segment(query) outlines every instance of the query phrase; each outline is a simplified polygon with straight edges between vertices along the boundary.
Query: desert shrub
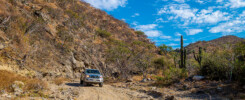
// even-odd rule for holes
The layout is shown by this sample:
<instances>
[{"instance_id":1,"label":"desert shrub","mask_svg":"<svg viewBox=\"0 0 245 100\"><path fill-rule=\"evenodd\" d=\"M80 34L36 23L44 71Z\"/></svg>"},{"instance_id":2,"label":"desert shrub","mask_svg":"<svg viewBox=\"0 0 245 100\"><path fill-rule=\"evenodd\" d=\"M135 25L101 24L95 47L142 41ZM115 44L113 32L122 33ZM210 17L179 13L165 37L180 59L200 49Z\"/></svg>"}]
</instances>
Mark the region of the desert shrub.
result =
<instances>
[{"instance_id":1,"label":"desert shrub","mask_svg":"<svg viewBox=\"0 0 245 100\"><path fill-rule=\"evenodd\" d=\"M165 64L164 57L159 57L161 58L157 58L153 61L156 68L157 69L163 69Z\"/></svg>"},{"instance_id":2,"label":"desert shrub","mask_svg":"<svg viewBox=\"0 0 245 100\"><path fill-rule=\"evenodd\" d=\"M225 59L230 57L229 56L228 54L227 56L227 52L221 51L216 51L210 54L206 54L204 57L204 61L203 59L202 65L200 69L200 74L206 76L210 79L215 80L224 80L229 79L229 76L231 68L230 67L228 63L230 62L229 59Z\"/></svg>"},{"instance_id":3,"label":"desert shrub","mask_svg":"<svg viewBox=\"0 0 245 100\"><path fill-rule=\"evenodd\" d=\"M145 42L137 40L136 40L132 42L132 46L138 45L139 46L144 47L148 49L153 49L151 48L155 47L155 45L150 43Z\"/></svg>"},{"instance_id":4,"label":"desert shrub","mask_svg":"<svg viewBox=\"0 0 245 100\"><path fill-rule=\"evenodd\" d=\"M171 59L166 58L168 57L163 56L158 58L157 58L153 60L154 65L156 69L161 69L172 68L170 67L174 66L173 60L172 62Z\"/></svg>"},{"instance_id":5,"label":"desert shrub","mask_svg":"<svg viewBox=\"0 0 245 100\"><path fill-rule=\"evenodd\" d=\"M71 17L77 19L81 19L82 21L82 19L79 15L79 14L71 10L66 10L66 13Z\"/></svg>"},{"instance_id":6,"label":"desert shrub","mask_svg":"<svg viewBox=\"0 0 245 100\"><path fill-rule=\"evenodd\" d=\"M200 69L200 74L205 76L212 80L231 80L236 81L245 82L244 76L245 74L245 64L243 60L240 57L244 56L244 50L245 44L239 44L232 50L218 50L212 53L206 54L205 53L204 60Z\"/></svg>"},{"instance_id":7,"label":"desert shrub","mask_svg":"<svg viewBox=\"0 0 245 100\"><path fill-rule=\"evenodd\" d=\"M98 35L104 38L107 38L111 36L111 33L108 32L104 30L98 29L97 28L96 32Z\"/></svg>"},{"instance_id":8,"label":"desert shrub","mask_svg":"<svg viewBox=\"0 0 245 100\"><path fill-rule=\"evenodd\" d=\"M245 41L242 42L237 44L236 45L234 49L235 56L238 58L235 59L234 66L235 66L233 74L234 80L237 80L243 83L244 85L245 83L245 76L244 78L245 74Z\"/></svg>"},{"instance_id":9,"label":"desert shrub","mask_svg":"<svg viewBox=\"0 0 245 100\"><path fill-rule=\"evenodd\" d=\"M132 45L140 45L140 46L144 45L144 42L137 40L136 40L132 42Z\"/></svg>"},{"instance_id":10,"label":"desert shrub","mask_svg":"<svg viewBox=\"0 0 245 100\"><path fill-rule=\"evenodd\" d=\"M58 78L56 78L53 80L56 85L60 85L64 83L66 81L70 81L66 78L60 77Z\"/></svg>"},{"instance_id":11,"label":"desert shrub","mask_svg":"<svg viewBox=\"0 0 245 100\"><path fill-rule=\"evenodd\" d=\"M127 43L120 40L118 40L112 37L111 36L108 40L110 41L106 42L106 44L112 47L114 46L118 46L127 47L129 45L125 44Z\"/></svg>"},{"instance_id":12,"label":"desert shrub","mask_svg":"<svg viewBox=\"0 0 245 100\"><path fill-rule=\"evenodd\" d=\"M141 31L136 31L135 33L139 35L145 35L145 33Z\"/></svg>"},{"instance_id":13,"label":"desert shrub","mask_svg":"<svg viewBox=\"0 0 245 100\"><path fill-rule=\"evenodd\" d=\"M59 21L62 17L63 11L59 9L55 9L50 7L46 7L47 11L48 11L50 16L54 19L59 19Z\"/></svg>"},{"instance_id":14,"label":"desert shrub","mask_svg":"<svg viewBox=\"0 0 245 100\"><path fill-rule=\"evenodd\" d=\"M186 69L177 68L173 67L171 67L163 71L163 76L161 77L162 76L157 76L155 77L156 79L155 85L160 86L166 86L171 85L171 84L179 81L180 79L185 78L189 75L188 74L186 70Z\"/></svg>"},{"instance_id":15,"label":"desert shrub","mask_svg":"<svg viewBox=\"0 0 245 100\"><path fill-rule=\"evenodd\" d=\"M107 61L116 62L114 61L126 59L128 55L129 56L131 53L131 52L127 47L119 46L114 46L116 47L111 47L108 51L107 49L108 58L107 56Z\"/></svg>"}]
</instances>

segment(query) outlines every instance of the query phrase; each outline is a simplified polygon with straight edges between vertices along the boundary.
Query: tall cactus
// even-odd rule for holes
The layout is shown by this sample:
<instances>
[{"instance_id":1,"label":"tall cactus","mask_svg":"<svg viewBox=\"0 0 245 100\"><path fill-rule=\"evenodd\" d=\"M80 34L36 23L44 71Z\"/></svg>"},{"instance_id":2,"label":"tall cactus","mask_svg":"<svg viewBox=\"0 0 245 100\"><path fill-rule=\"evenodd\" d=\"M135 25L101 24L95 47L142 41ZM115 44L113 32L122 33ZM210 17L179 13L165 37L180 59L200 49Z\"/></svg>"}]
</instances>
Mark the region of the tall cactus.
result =
<instances>
[{"instance_id":1,"label":"tall cactus","mask_svg":"<svg viewBox=\"0 0 245 100\"><path fill-rule=\"evenodd\" d=\"M186 54L187 52L185 48L184 49L184 68L186 68Z\"/></svg>"},{"instance_id":2,"label":"tall cactus","mask_svg":"<svg viewBox=\"0 0 245 100\"><path fill-rule=\"evenodd\" d=\"M184 68L185 67L184 64L184 53L183 40L183 36L181 36L181 45L180 54L181 52L180 57L181 57L180 60L181 60L180 63L180 68Z\"/></svg>"},{"instance_id":3,"label":"tall cactus","mask_svg":"<svg viewBox=\"0 0 245 100\"><path fill-rule=\"evenodd\" d=\"M199 52L197 56L194 50L193 53L195 59L199 64L200 68L201 67L202 59L202 47L199 47Z\"/></svg>"}]
</instances>

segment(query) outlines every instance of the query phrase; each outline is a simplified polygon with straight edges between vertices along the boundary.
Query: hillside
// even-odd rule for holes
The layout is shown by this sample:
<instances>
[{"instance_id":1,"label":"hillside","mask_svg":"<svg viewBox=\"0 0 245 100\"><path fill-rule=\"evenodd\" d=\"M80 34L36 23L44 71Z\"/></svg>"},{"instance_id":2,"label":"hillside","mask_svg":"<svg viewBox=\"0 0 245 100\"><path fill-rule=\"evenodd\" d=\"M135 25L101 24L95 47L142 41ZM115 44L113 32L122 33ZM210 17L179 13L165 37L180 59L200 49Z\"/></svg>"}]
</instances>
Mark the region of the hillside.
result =
<instances>
[{"instance_id":1,"label":"hillside","mask_svg":"<svg viewBox=\"0 0 245 100\"><path fill-rule=\"evenodd\" d=\"M244 41L245 39L230 35L226 36L224 36L213 40L207 41L199 41L195 43L190 44L187 46L186 47L187 50L191 51L193 50L198 51L198 48L201 47L205 49L207 53L208 52L211 52L218 49L228 49L228 48L233 46L238 43Z\"/></svg>"},{"instance_id":2,"label":"hillside","mask_svg":"<svg viewBox=\"0 0 245 100\"><path fill-rule=\"evenodd\" d=\"M157 48L147 39L145 35L139 34L125 23L112 17L105 12L92 7L88 4L79 0L0 0L0 42L1 40L0 49L0 59L1 65L0 69L9 70L33 77L44 78L52 78L60 76L64 76L70 78L76 78L80 77L80 73L86 68L95 68L100 69L105 76L125 75L138 69L135 65L135 61L139 59L136 55L145 55L148 53L152 53L155 57Z\"/></svg>"}]
</instances>

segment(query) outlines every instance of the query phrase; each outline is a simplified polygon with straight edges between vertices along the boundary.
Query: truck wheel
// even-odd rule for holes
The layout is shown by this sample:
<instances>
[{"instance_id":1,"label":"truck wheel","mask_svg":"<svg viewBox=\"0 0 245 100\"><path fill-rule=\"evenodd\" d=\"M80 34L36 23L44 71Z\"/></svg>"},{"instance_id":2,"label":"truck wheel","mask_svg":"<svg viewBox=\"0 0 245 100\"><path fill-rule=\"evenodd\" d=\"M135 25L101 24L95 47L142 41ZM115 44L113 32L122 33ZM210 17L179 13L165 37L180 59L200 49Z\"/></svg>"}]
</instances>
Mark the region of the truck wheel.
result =
<instances>
[{"instance_id":1,"label":"truck wheel","mask_svg":"<svg viewBox=\"0 0 245 100\"><path fill-rule=\"evenodd\" d=\"M83 86L87 86L87 83L83 81Z\"/></svg>"},{"instance_id":2,"label":"truck wheel","mask_svg":"<svg viewBox=\"0 0 245 100\"><path fill-rule=\"evenodd\" d=\"M102 87L103 87L103 83L99 83L99 86Z\"/></svg>"},{"instance_id":3,"label":"truck wheel","mask_svg":"<svg viewBox=\"0 0 245 100\"><path fill-rule=\"evenodd\" d=\"M80 84L82 85L83 84L83 80L80 80Z\"/></svg>"}]
</instances>

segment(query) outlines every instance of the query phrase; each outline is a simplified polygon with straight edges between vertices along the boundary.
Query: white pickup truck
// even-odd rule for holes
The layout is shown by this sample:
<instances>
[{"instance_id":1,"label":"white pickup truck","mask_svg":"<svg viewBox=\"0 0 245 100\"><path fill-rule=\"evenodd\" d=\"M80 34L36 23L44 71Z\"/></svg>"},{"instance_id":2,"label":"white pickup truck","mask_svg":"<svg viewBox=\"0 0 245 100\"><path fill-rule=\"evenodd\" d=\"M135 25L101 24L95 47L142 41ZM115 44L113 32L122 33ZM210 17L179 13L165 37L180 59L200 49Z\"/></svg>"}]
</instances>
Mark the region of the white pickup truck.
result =
<instances>
[{"instance_id":1,"label":"white pickup truck","mask_svg":"<svg viewBox=\"0 0 245 100\"><path fill-rule=\"evenodd\" d=\"M80 80L80 84L84 85L82 86L87 86L89 84L99 84L100 87L104 86L103 85L103 77L100 72L99 70L95 69L85 69L85 70L82 74Z\"/></svg>"}]
</instances>

